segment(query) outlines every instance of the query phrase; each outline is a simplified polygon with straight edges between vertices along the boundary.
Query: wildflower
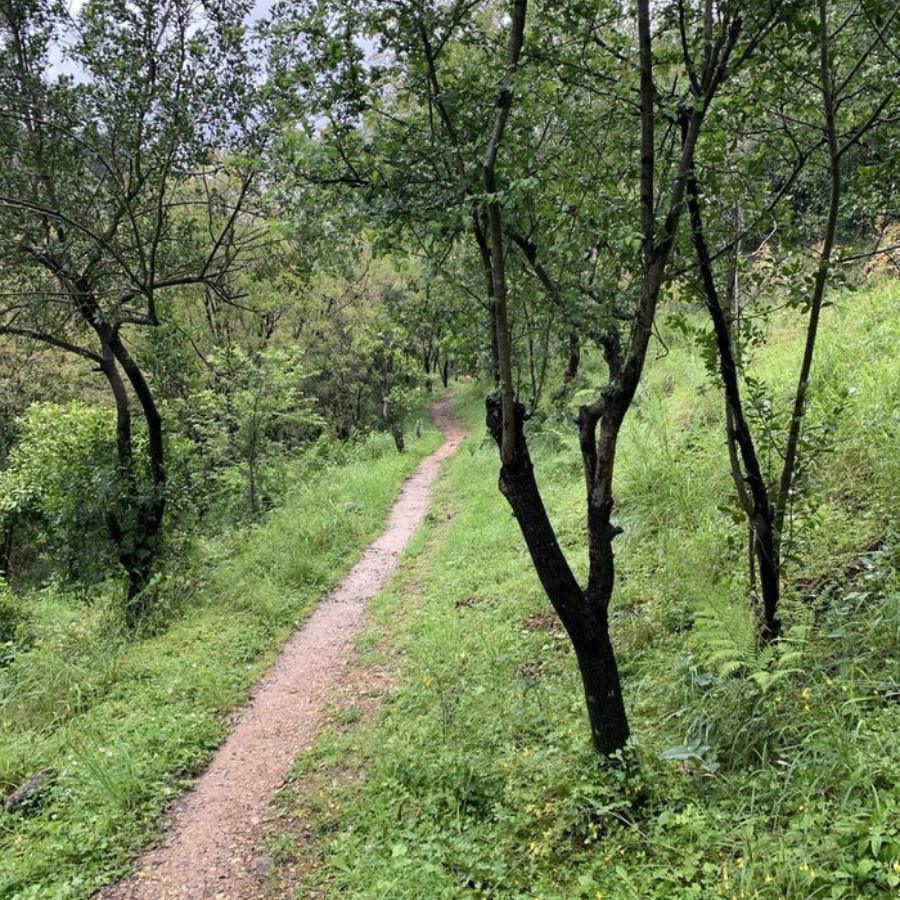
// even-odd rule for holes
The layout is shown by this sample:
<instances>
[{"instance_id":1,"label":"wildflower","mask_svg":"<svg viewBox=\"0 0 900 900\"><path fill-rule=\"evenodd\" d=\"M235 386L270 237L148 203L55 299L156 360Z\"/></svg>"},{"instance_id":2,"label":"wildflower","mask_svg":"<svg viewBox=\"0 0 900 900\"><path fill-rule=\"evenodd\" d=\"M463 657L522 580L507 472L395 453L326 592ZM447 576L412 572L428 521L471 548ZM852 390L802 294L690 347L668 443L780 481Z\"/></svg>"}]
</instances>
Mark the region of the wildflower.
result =
<instances>
[{"instance_id":1,"label":"wildflower","mask_svg":"<svg viewBox=\"0 0 900 900\"><path fill-rule=\"evenodd\" d=\"M799 866L799 871L803 873L806 873L810 871L809 867L808 865L804 863Z\"/></svg>"},{"instance_id":2,"label":"wildflower","mask_svg":"<svg viewBox=\"0 0 900 900\"><path fill-rule=\"evenodd\" d=\"M604 894L603 896L603 892L598 890L599 891L596 891L594 900L603 900Z\"/></svg>"},{"instance_id":3,"label":"wildflower","mask_svg":"<svg viewBox=\"0 0 900 900\"><path fill-rule=\"evenodd\" d=\"M736 866L739 870L744 868L744 861L743 857L738 857L736 861Z\"/></svg>"},{"instance_id":4,"label":"wildflower","mask_svg":"<svg viewBox=\"0 0 900 900\"><path fill-rule=\"evenodd\" d=\"M899 874L900 874L900 862L894 862L892 868L894 873Z\"/></svg>"},{"instance_id":5,"label":"wildflower","mask_svg":"<svg viewBox=\"0 0 900 900\"><path fill-rule=\"evenodd\" d=\"M521 752L523 757L528 757L530 753L530 749L526 746L524 747L523 747Z\"/></svg>"},{"instance_id":6,"label":"wildflower","mask_svg":"<svg viewBox=\"0 0 900 900\"><path fill-rule=\"evenodd\" d=\"M534 855L538 855L540 852L540 846L538 842L533 840L529 845L530 852Z\"/></svg>"}]
</instances>

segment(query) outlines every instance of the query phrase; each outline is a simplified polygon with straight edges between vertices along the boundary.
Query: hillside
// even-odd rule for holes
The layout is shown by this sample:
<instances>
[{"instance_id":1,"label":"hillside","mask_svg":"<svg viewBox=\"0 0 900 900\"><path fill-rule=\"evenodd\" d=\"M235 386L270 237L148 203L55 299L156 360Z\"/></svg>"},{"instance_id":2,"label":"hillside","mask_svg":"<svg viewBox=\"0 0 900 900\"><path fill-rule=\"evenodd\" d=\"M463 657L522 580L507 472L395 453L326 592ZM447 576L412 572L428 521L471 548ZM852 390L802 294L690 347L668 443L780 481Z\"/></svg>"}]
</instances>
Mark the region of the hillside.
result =
<instances>
[{"instance_id":1,"label":"hillside","mask_svg":"<svg viewBox=\"0 0 900 900\"><path fill-rule=\"evenodd\" d=\"M528 564L515 523L496 489L496 450L483 437L480 393L472 387L460 396L460 412L471 423L472 437L451 465L429 526L393 586L375 606L376 626L360 665L399 664L402 673L372 724L359 726L360 700L343 697L332 736L299 761L280 805L285 824L276 824L271 845L291 886L301 875L299 895L390 897L686 898L691 897L886 897L900 884L898 646L900 634L900 547L893 520L900 498L900 369L892 350L899 341L896 282L877 289L842 296L829 316L817 377L818 416L838 397L847 398L829 450L796 522L797 544L784 616L797 658L784 667L767 666L756 650L741 572L741 530L727 525L733 487L723 465L721 405L696 353L677 343L654 363L622 442L619 515L625 529L617 549L622 581L611 614L635 737L621 764L606 764L592 753L584 734L582 702L571 652ZM581 546L580 463L569 426L563 420L535 426L532 451L561 540ZM794 334L774 334L758 359L758 372L786 388L800 350Z\"/></svg>"}]
</instances>

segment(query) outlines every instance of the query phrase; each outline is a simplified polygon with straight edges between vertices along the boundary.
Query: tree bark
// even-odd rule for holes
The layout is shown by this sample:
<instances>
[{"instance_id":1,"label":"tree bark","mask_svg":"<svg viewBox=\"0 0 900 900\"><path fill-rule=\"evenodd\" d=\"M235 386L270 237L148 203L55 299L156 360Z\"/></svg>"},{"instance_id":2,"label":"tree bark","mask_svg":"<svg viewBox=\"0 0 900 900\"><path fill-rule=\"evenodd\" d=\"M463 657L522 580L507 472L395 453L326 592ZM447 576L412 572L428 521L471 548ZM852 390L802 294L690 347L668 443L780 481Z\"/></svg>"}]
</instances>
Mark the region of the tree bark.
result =
<instances>
[{"instance_id":1,"label":"tree bark","mask_svg":"<svg viewBox=\"0 0 900 900\"><path fill-rule=\"evenodd\" d=\"M146 605L138 600L150 579L158 552L166 504L166 476L162 419L151 390L141 370L124 345L117 331L104 319L91 287L83 278L74 283L74 301L81 315L97 334L102 350L100 369L107 379L116 404L117 424L117 455L120 472L125 480L128 496L128 506L124 518L107 509L106 523L119 560L128 577L126 616L130 625L135 625L146 611ZM148 460L152 483L150 491L142 491L139 484L133 454L133 440L129 396L120 373L120 368L125 374L142 409L148 432Z\"/></svg>"},{"instance_id":2,"label":"tree bark","mask_svg":"<svg viewBox=\"0 0 900 900\"><path fill-rule=\"evenodd\" d=\"M568 337L568 360L563 375L563 380L565 384L571 383L577 375L580 363L580 344L579 335L577 329L572 328Z\"/></svg>"},{"instance_id":3,"label":"tree bark","mask_svg":"<svg viewBox=\"0 0 900 900\"><path fill-rule=\"evenodd\" d=\"M758 566L760 590L763 602L760 638L764 643L779 637L781 626L777 614L780 598L780 571L775 530L775 512L769 500L768 491L751 432L743 411L735 352L727 314L720 301L704 232L696 177L692 173L688 181L687 198L693 241L708 311L712 321L728 411L729 439L739 449L743 471L732 461L733 477L754 537L755 554Z\"/></svg>"},{"instance_id":4,"label":"tree bark","mask_svg":"<svg viewBox=\"0 0 900 900\"><path fill-rule=\"evenodd\" d=\"M8 576L10 573L14 535L14 527L10 524L5 526L0 534L0 576Z\"/></svg>"},{"instance_id":5,"label":"tree bark","mask_svg":"<svg viewBox=\"0 0 900 900\"><path fill-rule=\"evenodd\" d=\"M502 464L499 477L499 488L515 515L542 587L572 641L582 680L593 744L599 753L609 755L623 748L630 736L618 670L609 634L607 612L598 595L591 600L578 583L559 545L536 482L524 433L525 407L520 403L515 403L515 452L510 460ZM499 448L503 438L501 400L493 395L486 400L487 427Z\"/></svg>"},{"instance_id":6,"label":"tree bark","mask_svg":"<svg viewBox=\"0 0 900 900\"><path fill-rule=\"evenodd\" d=\"M382 400L382 416L395 443L395 447L399 453L405 453L405 446L404 433L402 423L394 413L387 395L383 395Z\"/></svg>"}]
</instances>

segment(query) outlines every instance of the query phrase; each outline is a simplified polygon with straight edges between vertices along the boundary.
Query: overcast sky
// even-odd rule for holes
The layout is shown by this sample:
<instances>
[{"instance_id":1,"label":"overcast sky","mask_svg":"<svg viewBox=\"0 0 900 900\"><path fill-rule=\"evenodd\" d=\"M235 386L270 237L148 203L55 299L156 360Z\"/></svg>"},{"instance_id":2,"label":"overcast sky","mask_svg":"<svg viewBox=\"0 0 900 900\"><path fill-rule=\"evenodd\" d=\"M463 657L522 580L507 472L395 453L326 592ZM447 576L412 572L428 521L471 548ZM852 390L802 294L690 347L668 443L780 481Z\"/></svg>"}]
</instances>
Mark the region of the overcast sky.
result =
<instances>
[{"instance_id":1,"label":"overcast sky","mask_svg":"<svg viewBox=\"0 0 900 900\"><path fill-rule=\"evenodd\" d=\"M49 75L70 75L77 80L79 76L79 68L65 57L62 46L57 45L52 50L50 56ZM253 9L248 18L248 22L254 22L264 17L277 0L256 0ZM67 5L69 11L72 16L76 16L86 0L68 0Z\"/></svg>"}]
</instances>

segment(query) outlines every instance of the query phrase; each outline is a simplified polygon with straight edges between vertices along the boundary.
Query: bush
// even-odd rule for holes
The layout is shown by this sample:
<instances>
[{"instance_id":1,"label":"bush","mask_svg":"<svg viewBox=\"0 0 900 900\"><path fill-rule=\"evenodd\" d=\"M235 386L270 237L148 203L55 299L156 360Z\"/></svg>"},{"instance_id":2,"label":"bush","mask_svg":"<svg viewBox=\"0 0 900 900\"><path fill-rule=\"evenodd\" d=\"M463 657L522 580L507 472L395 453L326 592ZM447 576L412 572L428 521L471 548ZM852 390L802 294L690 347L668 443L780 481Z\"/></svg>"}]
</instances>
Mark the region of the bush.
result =
<instances>
[{"instance_id":1,"label":"bush","mask_svg":"<svg viewBox=\"0 0 900 900\"><path fill-rule=\"evenodd\" d=\"M51 563L49 575L86 584L95 584L121 572L105 521L109 511L125 524L135 515L135 507L116 458L114 414L111 410L74 403L64 405L42 403L31 405L18 421L19 439L10 452L7 467L0 472L0 528L15 527L19 544ZM172 439L168 447L168 527L192 512L194 503L189 487L196 464L192 459L192 445L184 439ZM146 466L146 436L136 421L134 447L138 483L152 489Z\"/></svg>"},{"instance_id":2,"label":"bush","mask_svg":"<svg viewBox=\"0 0 900 900\"><path fill-rule=\"evenodd\" d=\"M8 665L14 658L17 648L23 641L25 628L28 622L28 615L23 603L13 595L5 581L0 577L0 668Z\"/></svg>"}]
</instances>

